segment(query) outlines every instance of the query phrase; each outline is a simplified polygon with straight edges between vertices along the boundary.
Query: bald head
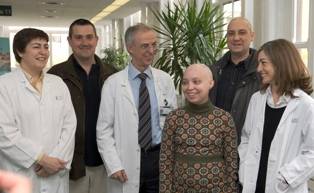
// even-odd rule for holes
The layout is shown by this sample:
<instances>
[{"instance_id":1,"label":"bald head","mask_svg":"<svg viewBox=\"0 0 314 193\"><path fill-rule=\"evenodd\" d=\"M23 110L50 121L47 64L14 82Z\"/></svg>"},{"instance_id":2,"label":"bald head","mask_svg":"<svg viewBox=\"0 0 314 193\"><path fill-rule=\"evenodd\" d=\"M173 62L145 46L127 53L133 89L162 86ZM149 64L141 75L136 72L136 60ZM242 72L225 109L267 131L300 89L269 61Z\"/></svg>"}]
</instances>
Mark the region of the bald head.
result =
<instances>
[{"instance_id":1,"label":"bald head","mask_svg":"<svg viewBox=\"0 0 314 193\"><path fill-rule=\"evenodd\" d=\"M185 76L190 73L191 70L192 74L195 73L193 74L197 76L200 75L204 75L204 79L205 78L209 80L213 80L213 76L211 71L209 67L204 64L190 64L192 65L188 66L184 73L184 77Z\"/></svg>"},{"instance_id":2,"label":"bald head","mask_svg":"<svg viewBox=\"0 0 314 193\"><path fill-rule=\"evenodd\" d=\"M227 29L228 29L231 27L229 26L235 23L243 23L241 24L246 25L247 29L251 32L253 31L251 23L246 18L242 17L235 17L231 19L228 25Z\"/></svg>"},{"instance_id":3,"label":"bald head","mask_svg":"<svg viewBox=\"0 0 314 193\"><path fill-rule=\"evenodd\" d=\"M250 22L246 19L242 17L236 17L231 20L228 25L227 32L227 45L231 54L231 59L234 64L237 64L243 60L245 60L249 55L250 45L253 40L254 40L255 34L252 30L252 28Z\"/></svg>"},{"instance_id":4,"label":"bald head","mask_svg":"<svg viewBox=\"0 0 314 193\"><path fill-rule=\"evenodd\" d=\"M208 100L208 94L211 88L213 87L214 83L212 73L210 69L204 64L191 64L185 71L183 76L182 85L182 90L184 94L186 99L191 103L196 104L202 104L207 102Z\"/></svg>"}]
</instances>

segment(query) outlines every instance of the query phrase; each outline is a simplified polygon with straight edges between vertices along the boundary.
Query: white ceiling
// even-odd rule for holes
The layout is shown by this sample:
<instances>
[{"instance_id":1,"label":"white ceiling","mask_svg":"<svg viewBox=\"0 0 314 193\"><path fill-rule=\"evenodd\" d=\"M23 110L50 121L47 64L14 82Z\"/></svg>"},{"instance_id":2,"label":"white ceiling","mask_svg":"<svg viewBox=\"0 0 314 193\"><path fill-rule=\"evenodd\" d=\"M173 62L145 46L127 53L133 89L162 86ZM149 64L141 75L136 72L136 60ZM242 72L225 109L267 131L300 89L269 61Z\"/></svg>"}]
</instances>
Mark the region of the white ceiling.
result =
<instances>
[{"instance_id":1,"label":"white ceiling","mask_svg":"<svg viewBox=\"0 0 314 193\"><path fill-rule=\"evenodd\" d=\"M12 5L12 16L0 16L0 26L35 26L42 27L40 26L55 27L68 27L75 19L82 18L90 19L94 16L106 6L113 2L113 0L0 0L0 5ZM151 1L156 1L154 0L132 0L121 8L105 18L106 19L118 18L122 18L126 16L139 10L142 4ZM63 3L63 5L58 5L44 4L41 2L52 2Z\"/></svg>"}]
</instances>

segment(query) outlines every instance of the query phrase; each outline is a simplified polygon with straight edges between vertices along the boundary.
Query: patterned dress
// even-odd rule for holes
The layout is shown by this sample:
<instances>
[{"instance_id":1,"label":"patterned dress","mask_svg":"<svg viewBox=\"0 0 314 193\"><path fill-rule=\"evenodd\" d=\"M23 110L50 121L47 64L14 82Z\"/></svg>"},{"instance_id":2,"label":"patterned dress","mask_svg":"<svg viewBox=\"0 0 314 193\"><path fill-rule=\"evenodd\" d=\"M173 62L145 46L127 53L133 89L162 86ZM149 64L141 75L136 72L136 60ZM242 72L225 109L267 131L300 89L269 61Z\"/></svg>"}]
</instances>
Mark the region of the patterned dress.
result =
<instances>
[{"instance_id":1,"label":"patterned dress","mask_svg":"<svg viewBox=\"0 0 314 193\"><path fill-rule=\"evenodd\" d=\"M237 193L237 176L238 164L236 131L233 120L230 114L214 106L210 102L202 105L187 104L184 108L180 108L174 111L169 114L165 123L162 140L160 156L160 193Z\"/></svg>"}]
</instances>

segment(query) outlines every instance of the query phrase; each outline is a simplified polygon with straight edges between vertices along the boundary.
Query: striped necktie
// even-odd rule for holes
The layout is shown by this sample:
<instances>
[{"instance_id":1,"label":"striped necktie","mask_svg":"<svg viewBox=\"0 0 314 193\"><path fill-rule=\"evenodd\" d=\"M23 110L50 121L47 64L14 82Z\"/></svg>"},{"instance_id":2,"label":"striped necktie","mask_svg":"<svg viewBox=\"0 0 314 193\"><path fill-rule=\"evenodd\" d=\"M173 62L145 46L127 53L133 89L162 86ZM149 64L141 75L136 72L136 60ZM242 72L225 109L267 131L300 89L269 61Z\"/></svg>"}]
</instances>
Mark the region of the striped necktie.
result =
<instances>
[{"instance_id":1,"label":"striped necktie","mask_svg":"<svg viewBox=\"0 0 314 193\"><path fill-rule=\"evenodd\" d=\"M137 76L141 79L141 82L139 90L139 102L138 111L139 119L138 138L139 146L145 150L149 149L151 147L152 139L151 118L151 111L149 94L148 90L146 86L146 80L147 76L145 73L141 73Z\"/></svg>"}]
</instances>

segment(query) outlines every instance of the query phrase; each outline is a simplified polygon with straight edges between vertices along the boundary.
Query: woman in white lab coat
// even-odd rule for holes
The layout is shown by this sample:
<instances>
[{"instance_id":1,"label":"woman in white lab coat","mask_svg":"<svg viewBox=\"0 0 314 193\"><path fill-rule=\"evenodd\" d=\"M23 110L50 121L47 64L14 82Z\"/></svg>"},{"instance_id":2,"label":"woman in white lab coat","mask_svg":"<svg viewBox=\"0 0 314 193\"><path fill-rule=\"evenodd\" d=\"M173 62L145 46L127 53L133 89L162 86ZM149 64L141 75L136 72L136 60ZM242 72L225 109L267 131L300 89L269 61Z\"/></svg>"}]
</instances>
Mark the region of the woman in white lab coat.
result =
<instances>
[{"instance_id":1,"label":"woman in white lab coat","mask_svg":"<svg viewBox=\"0 0 314 193\"><path fill-rule=\"evenodd\" d=\"M48 35L44 32L40 30L32 28L25 28L16 34L13 41L13 49L16 60L20 63L20 67L14 71L0 77L0 169L10 171L21 174L30 178L33 186L33 193L45 192L50 193L68 193L68 176L73 154L74 144L74 137L76 125L76 118L68 89L61 79L56 76L44 73L43 70L47 63L49 55L48 44Z\"/></svg>"},{"instance_id":2,"label":"woman in white lab coat","mask_svg":"<svg viewBox=\"0 0 314 193\"><path fill-rule=\"evenodd\" d=\"M241 143L238 149L240 158L239 180L243 186L243 193L277 193L281 192L290 193L307 193L307 182L314 170L314 101L309 95L313 91L311 83L311 77L298 52L294 45L289 41L282 39L278 39L264 44L258 52L258 64L257 71L261 74L262 86L261 90L252 96L242 132Z\"/></svg>"}]
</instances>

